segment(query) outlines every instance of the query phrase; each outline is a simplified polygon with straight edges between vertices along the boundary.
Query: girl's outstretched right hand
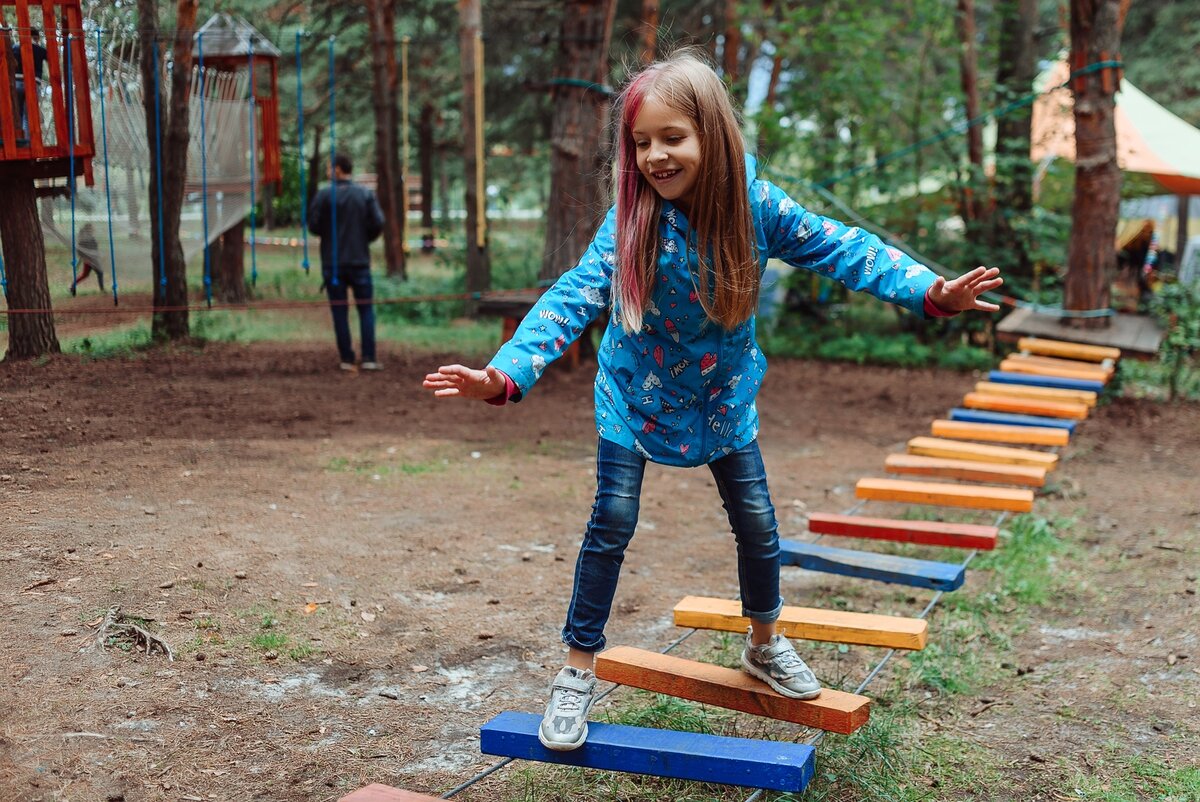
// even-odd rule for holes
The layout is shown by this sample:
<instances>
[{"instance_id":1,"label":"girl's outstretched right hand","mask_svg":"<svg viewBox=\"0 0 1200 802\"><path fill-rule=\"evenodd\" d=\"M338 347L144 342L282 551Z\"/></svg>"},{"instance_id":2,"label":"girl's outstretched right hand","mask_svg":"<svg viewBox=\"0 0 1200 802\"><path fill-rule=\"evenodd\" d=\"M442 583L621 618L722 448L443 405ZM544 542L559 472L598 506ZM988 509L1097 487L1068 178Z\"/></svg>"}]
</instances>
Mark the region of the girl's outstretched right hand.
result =
<instances>
[{"instance_id":1,"label":"girl's outstretched right hand","mask_svg":"<svg viewBox=\"0 0 1200 802\"><path fill-rule=\"evenodd\" d=\"M504 393L507 387L505 375L496 368L489 366L483 370L472 369L462 365L441 366L436 373L427 374L423 382L423 388L434 390L435 397L457 397L484 400L489 400Z\"/></svg>"}]
</instances>

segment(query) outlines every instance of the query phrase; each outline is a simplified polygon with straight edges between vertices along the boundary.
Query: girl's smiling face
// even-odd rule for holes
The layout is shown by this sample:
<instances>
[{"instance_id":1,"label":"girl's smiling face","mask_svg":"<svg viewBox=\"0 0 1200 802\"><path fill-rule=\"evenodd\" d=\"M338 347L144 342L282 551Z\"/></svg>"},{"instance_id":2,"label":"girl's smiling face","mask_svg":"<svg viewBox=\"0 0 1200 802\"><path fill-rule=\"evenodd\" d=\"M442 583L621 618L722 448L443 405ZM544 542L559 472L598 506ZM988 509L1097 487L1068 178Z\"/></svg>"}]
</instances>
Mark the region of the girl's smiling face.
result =
<instances>
[{"instance_id":1,"label":"girl's smiling face","mask_svg":"<svg viewBox=\"0 0 1200 802\"><path fill-rule=\"evenodd\" d=\"M699 135L693 123L687 116L652 96L646 96L631 127L631 133L636 148L637 164L642 175L661 197L672 202L687 215L694 191L700 164L700 144Z\"/></svg>"}]
</instances>

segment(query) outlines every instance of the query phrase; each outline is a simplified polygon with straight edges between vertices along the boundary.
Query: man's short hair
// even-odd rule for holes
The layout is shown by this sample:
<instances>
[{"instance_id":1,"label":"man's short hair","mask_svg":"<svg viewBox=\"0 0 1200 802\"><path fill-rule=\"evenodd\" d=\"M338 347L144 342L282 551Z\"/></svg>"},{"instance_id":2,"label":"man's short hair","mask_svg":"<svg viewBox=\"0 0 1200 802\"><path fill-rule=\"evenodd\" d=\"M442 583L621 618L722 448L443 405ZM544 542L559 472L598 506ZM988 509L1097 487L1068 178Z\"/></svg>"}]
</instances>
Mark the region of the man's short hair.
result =
<instances>
[{"instance_id":1,"label":"man's short hair","mask_svg":"<svg viewBox=\"0 0 1200 802\"><path fill-rule=\"evenodd\" d=\"M350 175L353 170L353 164L352 159L346 154L340 152L334 155L333 160L334 166L345 174Z\"/></svg>"},{"instance_id":2,"label":"man's short hair","mask_svg":"<svg viewBox=\"0 0 1200 802\"><path fill-rule=\"evenodd\" d=\"M31 27L30 31L31 33L31 38L34 42L40 40L41 36L41 30L36 27Z\"/></svg>"}]
</instances>

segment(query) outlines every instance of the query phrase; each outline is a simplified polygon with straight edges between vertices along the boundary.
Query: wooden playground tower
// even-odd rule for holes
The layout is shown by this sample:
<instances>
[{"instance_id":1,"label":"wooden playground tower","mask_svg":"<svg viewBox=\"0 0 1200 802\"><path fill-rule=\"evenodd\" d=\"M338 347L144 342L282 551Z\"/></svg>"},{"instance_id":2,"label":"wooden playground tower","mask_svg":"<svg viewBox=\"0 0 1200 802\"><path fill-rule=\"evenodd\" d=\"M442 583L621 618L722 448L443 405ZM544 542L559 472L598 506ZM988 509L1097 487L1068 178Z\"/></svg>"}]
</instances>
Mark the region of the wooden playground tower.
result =
<instances>
[{"instance_id":1,"label":"wooden playground tower","mask_svg":"<svg viewBox=\"0 0 1200 802\"><path fill-rule=\"evenodd\" d=\"M45 310L45 314L27 313L9 314L9 357L22 358L59 351L50 310L43 238L37 213L35 181L66 178L70 185L80 175L90 184L95 150L82 13L79 0L0 0L0 157L0 239L3 245L3 285L9 310ZM44 37L44 45L35 41L35 30Z\"/></svg>"}]
</instances>

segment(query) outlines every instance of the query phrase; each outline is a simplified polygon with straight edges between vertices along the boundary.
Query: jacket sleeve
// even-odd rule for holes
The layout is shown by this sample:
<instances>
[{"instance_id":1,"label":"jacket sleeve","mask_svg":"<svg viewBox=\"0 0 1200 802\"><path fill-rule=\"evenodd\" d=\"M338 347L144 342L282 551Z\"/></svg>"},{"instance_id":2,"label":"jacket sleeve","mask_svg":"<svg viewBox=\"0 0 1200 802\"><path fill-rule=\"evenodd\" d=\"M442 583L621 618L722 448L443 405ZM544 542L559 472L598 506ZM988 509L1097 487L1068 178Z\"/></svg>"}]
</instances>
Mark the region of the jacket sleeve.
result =
<instances>
[{"instance_id":1,"label":"jacket sleeve","mask_svg":"<svg viewBox=\"0 0 1200 802\"><path fill-rule=\"evenodd\" d=\"M589 246L575 267L563 275L543 294L525 317L510 340L501 347L489 364L507 374L516 385L516 391L509 399L518 402L533 386L550 363L564 354L568 346L609 306L612 275L615 258L615 206L609 211Z\"/></svg>"},{"instance_id":2,"label":"jacket sleeve","mask_svg":"<svg viewBox=\"0 0 1200 802\"><path fill-rule=\"evenodd\" d=\"M373 241L379 237L382 232L384 225L384 217L377 197L374 192L367 191L367 236L368 242Z\"/></svg>"},{"instance_id":3,"label":"jacket sleeve","mask_svg":"<svg viewBox=\"0 0 1200 802\"><path fill-rule=\"evenodd\" d=\"M322 223L323 210L326 204L324 198L325 194L325 190L319 190L314 196L309 206L308 213L308 229L311 234L318 236L323 236Z\"/></svg>"},{"instance_id":4,"label":"jacket sleeve","mask_svg":"<svg viewBox=\"0 0 1200 802\"><path fill-rule=\"evenodd\" d=\"M758 181L752 197L760 224L760 248L764 237L767 255L833 279L854 291L865 291L884 301L900 305L919 317L925 317L924 296L937 277L930 269L865 230L814 214L793 201L784 191L767 181Z\"/></svg>"}]
</instances>

